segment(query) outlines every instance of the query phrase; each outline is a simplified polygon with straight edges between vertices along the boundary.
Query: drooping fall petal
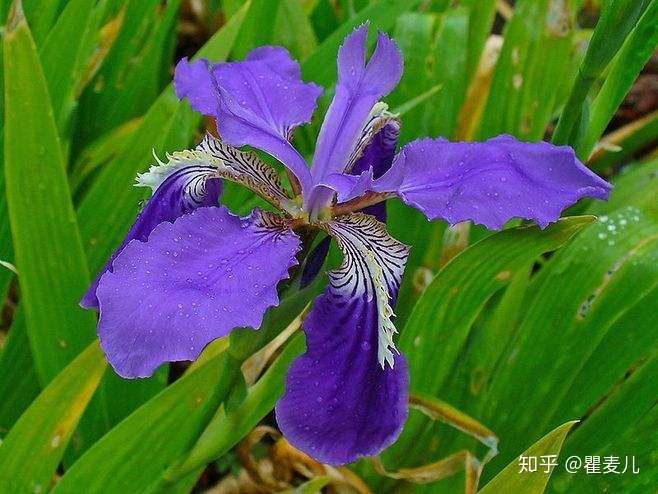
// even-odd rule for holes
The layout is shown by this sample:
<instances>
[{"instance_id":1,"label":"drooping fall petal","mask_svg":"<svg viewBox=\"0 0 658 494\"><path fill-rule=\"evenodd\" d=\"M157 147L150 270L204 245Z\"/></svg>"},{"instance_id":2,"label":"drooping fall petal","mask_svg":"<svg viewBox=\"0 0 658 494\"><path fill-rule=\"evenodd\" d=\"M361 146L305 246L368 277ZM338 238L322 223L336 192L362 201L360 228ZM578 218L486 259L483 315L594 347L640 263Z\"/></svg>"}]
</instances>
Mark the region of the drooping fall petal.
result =
<instances>
[{"instance_id":1,"label":"drooping fall petal","mask_svg":"<svg viewBox=\"0 0 658 494\"><path fill-rule=\"evenodd\" d=\"M133 239L113 261L113 269L102 276L97 291L100 307L99 336L102 347L115 371L123 377L144 377L150 375L164 362L195 359L209 342L227 334L236 327L259 327L266 309L278 304L277 283L288 276L288 269L297 263L295 256L300 247L300 239L271 214L256 211L249 217L243 219L233 215L224 207L198 209L172 223L165 222L155 228L145 243Z\"/></svg>"},{"instance_id":2,"label":"drooping fall petal","mask_svg":"<svg viewBox=\"0 0 658 494\"><path fill-rule=\"evenodd\" d=\"M327 229L338 241L345 257L340 268L330 273L330 285L316 301L303 326L307 339L307 352L293 362L288 374L285 393L276 407L277 422L286 437L292 444L320 461L332 464L350 463L360 456L374 455L395 441L407 418L408 373L405 358L395 350L392 339L395 329L390 319L409 249L388 235L383 224L364 214L355 214L335 219Z\"/></svg>"}]
</instances>

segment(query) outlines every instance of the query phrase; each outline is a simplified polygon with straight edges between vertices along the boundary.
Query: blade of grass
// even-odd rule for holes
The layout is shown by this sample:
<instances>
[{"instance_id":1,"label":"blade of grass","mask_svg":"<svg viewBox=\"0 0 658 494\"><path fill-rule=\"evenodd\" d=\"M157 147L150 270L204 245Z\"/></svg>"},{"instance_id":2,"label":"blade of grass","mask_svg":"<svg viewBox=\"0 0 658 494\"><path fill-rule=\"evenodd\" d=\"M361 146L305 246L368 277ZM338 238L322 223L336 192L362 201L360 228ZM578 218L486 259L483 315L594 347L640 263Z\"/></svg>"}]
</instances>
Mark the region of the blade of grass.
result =
<instances>
[{"instance_id":1,"label":"blade of grass","mask_svg":"<svg viewBox=\"0 0 658 494\"><path fill-rule=\"evenodd\" d=\"M455 8L447 11L443 14L434 49L434 66L431 78L434 83L441 85L441 90L425 110L424 118L428 121L429 136L443 136L449 139L454 138L459 112L465 98L468 85L467 76L467 70L469 23L469 12L464 8Z\"/></svg>"},{"instance_id":2,"label":"blade of grass","mask_svg":"<svg viewBox=\"0 0 658 494\"><path fill-rule=\"evenodd\" d=\"M646 147L652 143L658 141L658 110L619 129L605 136L598 147L592 154L588 163L590 167L597 172L611 175L614 166L625 162L631 159L634 153Z\"/></svg>"},{"instance_id":3,"label":"blade of grass","mask_svg":"<svg viewBox=\"0 0 658 494\"><path fill-rule=\"evenodd\" d=\"M15 1L7 28L4 45L5 75L5 140L4 144L5 182L12 236L21 289L21 304L25 313L26 328L36 372L42 385L47 384L95 338L95 315L79 309L77 302L89 283L86 263L69 191L59 139L45 79L34 44L19 1ZM90 408L80 443L82 447L104 431L107 416L102 393Z\"/></svg>"},{"instance_id":4,"label":"blade of grass","mask_svg":"<svg viewBox=\"0 0 658 494\"><path fill-rule=\"evenodd\" d=\"M145 170L153 161L152 153L154 149L160 154L187 146L196 129L199 119L190 109L188 104L179 102L170 84L152 106L135 132L127 139L119 152L102 170L82 200L78 209L78 218L82 240L87 252L89 265L93 273L97 273L103 266L113 250L118 246L137 213L139 202L144 196L144 191L133 187L134 179L138 172ZM227 57L236 39L249 5L245 4L242 10L231 18L227 24L199 51L197 57L204 57L221 61ZM106 218L102 225L98 221L99 217Z\"/></svg>"},{"instance_id":5,"label":"blade of grass","mask_svg":"<svg viewBox=\"0 0 658 494\"><path fill-rule=\"evenodd\" d=\"M557 96L568 79L565 72L572 49L571 43L575 16L571 3L560 0L523 0L516 3L512 20L506 25L503 46L494 74L492 84L478 134L480 140L504 133L511 133L527 140L536 140L542 137L556 105ZM546 80L552 80L552 84L546 84Z\"/></svg>"},{"instance_id":6,"label":"blade of grass","mask_svg":"<svg viewBox=\"0 0 658 494\"><path fill-rule=\"evenodd\" d=\"M105 360L97 342L94 342L53 379L15 424L0 447L0 492L40 492L47 489L67 446L84 411L97 387L106 368Z\"/></svg>"},{"instance_id":7,"label":"blade of grass","mask_svg":"<svg viewBox=\"0 0 658 494\"><path fill-rule=\"evenodd\" d=\"M219 403L227 394L231 387L236 370L232 359L224 352L189 374L184 376L141 407L92 446L65 474L54 488L52 493L111 492L144 492L153 481L161 476L163 468L188 449L211 417Z\"/></svg>"},{"instance_id":8,"label":"blade of grass","mask_svg":"<svg viewBox=\"0 0 658 494\"><path fill-rule=\"evenodd\" d=\"M19 308L15 315L6 340L0 356L0 394L3 398L0 402L0 437L4 437L22 413L39 393L41 389L34 367L22 311Z\"/></svg>"},{"instance_id":9,"label":"blade of grass","mask_svg":"<svg viewBox=\"0 0 658 494\"><path fill-rule=\"evenodd\" d=\"M246 398L239 406L229 413L221 412L214 417L197 443L182 463L173 466L164 476L163 483L159 488L166 493L167 484L174 484L187 475L215 458L219 458L227 452L252 430L264 416L272 410L279 397L283 392L285 375L289 366L293 359L304 351L304 340L302 335L296 335L258 382L248 390Z\"/></svg>"},{"instance_id":10,"label":"blade of grass","mask_svg":"<svg viewBox=\"0 0 658 494\"><path fill-rule=\"evenodd\" d=\"M589 124L585 133L575 147L579 156L588 157L599 139L641 71L654 52L658 44L658 0L652 0L635 27L627 38L612 62L603 85L592 103L589 115Z\"/></svg>"},{"instance_id":11,"label":"blade of grass","mask_svg":"<svg viewBox=\"0 0 658 494\"><path fill-rule=\"evenodd\" d=\"M4 46L5 68L5 141L4 145L6 189L13 241L16 251L16 264L18 268L28 331L38 373L43 383L47 383L94 338L95 319L93 314L78 310L77 302L89 281L79 234L71 202L59 140L44 76L28 27L18 1L7 28Z\"/></svg>"},{"instance_id":12,"label":"blade of grass","mask_svg":"<svg viewBox=\"0 0 658 494\"><path fill-rule=\"evenodd\" d=\"M599 221L589 227L570 244L555 254L539 271L530 284L514 342L491 378L492 385L486 397L483 420L488 421L512 451L570 417L582 417L585 424L593 409L626 386L626 378L655 352L655 301L655 293L658 289L655 260L658 253L658 212L655 207L656 183L654 174L658 163L654 163L644 172L647 165L639 168L632 181L625 181L615 188L611 201L597 206L591 211L602 214ZM653 394L639 395L633 407L617 420L628 420L629 426L656 403ZM498 466L510 460L509 451L502 453ZM519 369L525 379L519 380Z\"/></svg>"},{"instance_id":13,"label":"blade of grass","mask_svg":"<svg viewBox=\"0 0 658 494\"><path fill-rule=\"evenodd\" d=\"M496 5L496 0L468 0L464 3L469 9L469 31L467 72L469 81L474 76L478 66L481 55L487 39L491 32L492 25L495 17Z\"/></svg>"},{"instance_id":14,"label":"blade of grass","mask_svg":"<svg viewBox=\"0 0 658 494\"><path fill-rule=\"evenodd\" d=\"M553 143L558 144L573 144L577 142L583 116L583 111L587 96L592 86L599 78L622 45L649 3L649 0L610 0L605 3L591 39L584 59L581 64L553 136Z\"/></svg>"},{"instance_id":15,"label":"blade of grass","mask_svg":"<svg viewBox=\"0 0 658 494\"><path fill-rule=\"evenodd\" d=\"M274 33L277 16L281 2L277 0L261 0L252 2L248 7L248 11L244 17L243 23L233 48L233 54L236 58L240 59L244 58L249 51L255 47L271 43Z\"/></svg>"},{"instance_id":16,"label":"blade of grass","mask_svg":"<svg viewBox=\"0 0 658 494\"><path fill-rule=\"evenodd\" d=\"M552 472L552 469L547 472L542 469L533 472L519 473L519 462L515 460L479 491L480 494L493 494L507 492L518 494L543 494ZM578 421L570 421L552 431L535 443L520 456L528 457L538 457L546 455L559 455L567 434Z\"/></svg>"},{"instance_id":17,"label":"blade of grass","mask_svg":"<svg viewBox=\"0 0 658 494\"><path fill-rule=\"evenodd\" d=\"M474 414L474 399L466 402L461 397L461 388L454 383L462 375L458 372L466 347L473 341L478 319L496 294L509 286L517 273L527 273L529 267L542 253L558 249L593 221L591 216L563 218L543 231L536 227L523 227L508 229L490 236L470 246L446 264L423 293L406 322L399 341L399 347L407 357L410 370L412 392L441 397L489 426L501 439L502 451L505 451L505 438L495 426L495 421L488 417ZM447 441L443 436L437 441L437 430L420 414L411 414L400 439L382 455L385 463L401 468L427 463L427 458L437 458L449 451L455 451L469 446L461 444L459 448L446 449ZM440 347L442 357L437 360L434 356ZM375 477L367 477L371 482L381 482ZM505 345L507 340L502 340L500 344Z\"/></svg>"},{"instance_id":18,"label":"blade of grass","mask_svg":"<svg viewBox=\"0 0 658 494\"><path fill-rule=\"evenodd\" d=\"M273 43L289 47L293 55L298 59L302 61L306 60L317 48L317 39L309 20L299 0L283 0L280 4L273 34Z\"/></svg>"},{"instance_id":19,"label":"blade of grass","mask_svg":"<svg viewBox=\"0 0 658 494\"><path fill-rule=\"evenodd\" d=\"M64 114L66 105L70 107L72 101L74 84L73 78L77 61L85 38L84 34L89 24L93 20L92 11L96 0L71 0L65 7L57 22L49 33L40 52L40 57L50 96L54 114L60 131L64 129L66 119Z\"/></svg>"},{"instance_id":20,"label":"blade of grass","mask_svg":"<svg viewBox=\"0 0 658 494\"><path fill-rule=\"evenodd\" d=\"M55 23L62 8L67 0L24 0L23 3L25 14L35 41L36 45L40 47ZM2 4L11 4L11 1L6 1Z\"/></svg>"}]
</instances>

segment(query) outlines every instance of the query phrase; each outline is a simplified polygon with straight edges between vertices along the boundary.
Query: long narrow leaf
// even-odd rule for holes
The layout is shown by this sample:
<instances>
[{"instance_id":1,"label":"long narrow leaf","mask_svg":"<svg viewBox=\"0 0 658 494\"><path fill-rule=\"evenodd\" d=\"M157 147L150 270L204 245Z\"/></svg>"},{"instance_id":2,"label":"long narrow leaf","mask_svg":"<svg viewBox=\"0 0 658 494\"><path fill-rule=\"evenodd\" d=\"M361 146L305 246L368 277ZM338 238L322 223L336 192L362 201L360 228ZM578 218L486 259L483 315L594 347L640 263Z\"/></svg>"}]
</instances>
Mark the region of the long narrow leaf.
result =
<instances>
[{"instance_id":1,"label":"long narrow leaf","mask_svg":"<svg viewBox=\"0 0 658 494\"><path fill-rule=\"evenodd\" d=\"M583 110L589 90L603 72L622 45L649 3L649 0L609 0L605 5L590 41L587 51L559 120L553 136L553 142L557 144L574 144L578 139L578 134L581 130L581 121L583 117Z\"/></svg>"},{"instance_id":2,"label":"long narrow leaf","mask_svg":"<svg viewBox=\"0 0 658 494\"><path fill-rule=\"evenodd\" d=\"M75 429L85 409L97 387L106 368L106 364L98 344L94 342L61 372L36 399L14 426L0 447L0 492L41 492L47 489Z\"/></svg>"},{"instance_id":3,"label":"long narrow leaf","mask_svg":"<svg viewBox=\"0 0 658 494\"><path fill-rule=\"evenodd\" d=\"M88 275L83 251L72 205L59 140L44 76L28 27L18 1L7 27L4 46L5 70L5 160L6 186L12 233L28 331L37 370L42 382L47 383L94 338L95 319L93 314L78 310L77 301L88 285Z\"/></svg>"},{"instance_id":4,"label":"long narrow leaf","mask_svg":"<svg viewBox=\"0 0 658 494\"><path fill-rule=\"evenodd\" d=\"M658 0L653 0L650 4L625 42L612 63L607 75L605 82L593 102L591 107L587 132L577 144L576 150L579 155L584 157L589 156L596 142L601 136L642 69L655 50L658 45Z\"/></svg>"}]
</instances>

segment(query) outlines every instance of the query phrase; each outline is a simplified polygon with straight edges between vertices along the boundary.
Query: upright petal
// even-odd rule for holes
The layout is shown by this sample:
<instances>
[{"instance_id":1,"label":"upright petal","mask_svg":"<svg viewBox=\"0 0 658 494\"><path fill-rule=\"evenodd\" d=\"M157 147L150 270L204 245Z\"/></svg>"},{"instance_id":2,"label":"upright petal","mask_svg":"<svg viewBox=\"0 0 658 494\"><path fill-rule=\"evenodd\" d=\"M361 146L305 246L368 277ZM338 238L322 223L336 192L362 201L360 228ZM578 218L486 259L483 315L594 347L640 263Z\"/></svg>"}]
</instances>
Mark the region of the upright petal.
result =
<instances>
[{"instance_id":1,"label":"upright petal","mask_svg":"<svg viewBox=\"0 0 658 494\"><path fill-rule=\"evenodd\" d=\"M201 207L218 205L218 201L222 191L222 181L217 175L215 166L208 163L182 161L175 164L161 164L151 168L150 172L142 176L142 181L137 184L153 188L153 194L140 213L120 246L112 255L81 300L80 305L85 308L98 308L98 300L96 293L99 281L102 275L112 269L112 262L131 240L145 241L156 226L164 222L172 222L181 216Z\"/></svg>"},{"instance_id":2,"label":"upright petal","mask_svg":"<svg viewBox=\"0 0 658 494\"><path fill-rule=\"evenodd\" d=\"M175 69L174 76L174 85L176 93L179 99L188 98L191 105L194 110L206 116L216 116L218 111L218 88L214 79L211 73L211 68L209 62L203 59L192 62L188 61L187 57L183 57L178 63Z\"/></svg>"},{"instance_id":3,"label":"upright petal","mask_svg":"<svg viewBox=\"0 0 658 494\"><path fill-rule=\"evenodd\" d=\"M354 175L359 175L368 170L372 170L374 178L380 178L391 166L394 158L400 131L400 123L395 115L386 112L376 117L373 117L362 130L358 143L351 156L345 172Z\"/></svg>"},{"instance_id":4,"label":"upright petal","mask_svg":"<svg viewBox=\"0 0 658 494\"><path fill-rule=\"evenodd\" d=\"M363 25L348 36L338 52L338 81L334 97L321 128L313 161L312 170L314 184L320 184L329 175L343 172L348 165L350 156L357 146L361 131L377 101L389 93L397 84L401 76L403 65L402 56L394 41L382 33L379 33L376 49L366 65L366 42L368 25ZM319 188L312 197L308 197L307 203L321 204L331 198L331 191L325 188Z\"/></svg>"},{"instance_id":5,"label":"upright petal","mask_svg":"<svg viewBox=\"0 0 658 494\"><path fill-rule=\"evenodd\" d=\"M352 164L346 171L353 176L358 176L365 173L369 179L378 179L390 169L394 158L398 140L400 128L399 120L394 116L385 112L377 118L372 119L362 132L362 136L351 160ZM386 222L386 203L382 202L362 209L364 213L372 215L382 222ZM342 191L338 190L339 197Z\"/></svg>"},{"instance_id":6,"label":"upright petal","mask_svg":"<svg viewBox=\"0 0 658 494\"><path fill-rule=\"evenodd\" d=\"M310 121L322 89L315 84L302 82L299 65L283 47L262 47L250 52L243 62L222 63L214 66L202 61L190 63L183 59L177 66L175 77L176 88L179 97L188 97L196 110L216 117L219 132L223 140L234 146L250 145L267 152L281 161L296 175L303 187L308 187L310 175L306 162L289 141L296 126Z\"/></svg>"},{"instance_id":7,"label":"upright petal","mask_svg":"<svg viewBox=\"0 0 658 494\"><path fill-rule=\"evenodd\" d=\"M421 210L429 219L442 218L453 224L470 219L491 229L501 229L508 220L517 217L535 221L542 227L557 220L563 210L584 197L607 199L612 186L592 172L579 161L570 147L552 145L546 142L530 143L521 142L510 136L503 135L481 143L449 142L442 139L422 139L406 145L397 156L389 172L365 188L379 192L395 192L408 204Z\"/></svg>"},{"instance_id":8,"label":"upright petal","mask_svg":"<svg viewBox=\"0 0 658 494\"><path fill-rule=\"evenodd\" d=\"M113 261L113 269L102 276L97 292L100 305L99 336L102 347L109 361L118 374L124 377L147 377L165 362L195 359L210 341L226 335L236 327L259 327L266 309L278 304L277 283L288 276L288 269L297 263L295 256L300 247L300 239L272 214L255 211L250 217L243 219L233 215L224 207L198 209L172 223L165 222L155 228L146 242L131 241Z\"/></svg>"},{"instance_id":9,"label":"upright petal","mask_svg":"<svg viewBox=\"0 0 658 494\"><path fill-rule=\"evenodd\" d=\"M330 273L330 286L316 301L313 309L304 322L304 328L307 338L307 351L292 364L288 374L285 393L276 406L277 422L285 436L292 444L320 461L332 464L350 463L360 456L375 455L396 440L407 418L408 373L405 358L394 349L392 338L395 329L390 319L409 249L389 236L383 225L370 216L358 213L335 219L326 228L336 238L344 254L344 259L340 268Z\"/></svg>"}]
</instances>

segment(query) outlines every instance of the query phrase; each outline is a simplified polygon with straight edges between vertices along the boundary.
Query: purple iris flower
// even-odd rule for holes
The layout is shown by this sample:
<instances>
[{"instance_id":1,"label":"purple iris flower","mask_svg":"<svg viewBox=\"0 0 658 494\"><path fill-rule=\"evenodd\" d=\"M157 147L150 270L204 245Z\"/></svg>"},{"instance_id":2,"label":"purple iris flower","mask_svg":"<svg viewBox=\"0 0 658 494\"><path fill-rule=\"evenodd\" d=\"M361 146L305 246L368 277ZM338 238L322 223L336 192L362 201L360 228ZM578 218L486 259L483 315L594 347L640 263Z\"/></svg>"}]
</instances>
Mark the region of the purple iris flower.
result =
<instances>
[{"instance_id":1,"label":"purple iris flower","mask_svg":"<svg viewBox=\"0 0 658 494\"><path fill-rule=\"evenodd\" d=\"M452 224L469 220L497 230L513 217L531 219L543 227L559 218L561 211L585 196L606 199L611 186L578 162L571 148L542 143L523 143L510 136L500 136L478 144L426 138L411 142L395 154L400 122L380 100L393 90L402 75L403 59L394 41L380 32L374 54L366 60L367 24L347 36L338 54L338 80L334 97L323 122L311 167L290 142L294 128L310 121L322 88L302 81L299 64L280 46L254 49L244 61L218 64L182 59L175 70L177 96L188 99L195 110L216 118L220 140L208 135L196 149L177 152L138 177L138 185L149 186L154 192L123 243L83 299L82 306L100 309L98 331L102 347L115 371L125 378L146 377L165 362L196 359L210 341L228 335L235 327L259 327L267 309L278 304L277 284L288 277L302 248L299 229L320 229L336 240L344 256L342 265L329 273L330 282L303 323L308 350L291 365L284 395L275 407L278 424L290 443L324 463L343 464L377 453L396 440L406 420L409 376L405 359L394 347L393 309L410 248L388 235L383 219L382 201L394 196L423 212L430 220L441 218ZM255 210L246 218L235 216L219 203L223 179L241 183L271 203L278 213ZM282 186L277 172L252 152L237 149L247 144L277 158L290 172L293 194Z\"/></svg>"}]
</instances>

